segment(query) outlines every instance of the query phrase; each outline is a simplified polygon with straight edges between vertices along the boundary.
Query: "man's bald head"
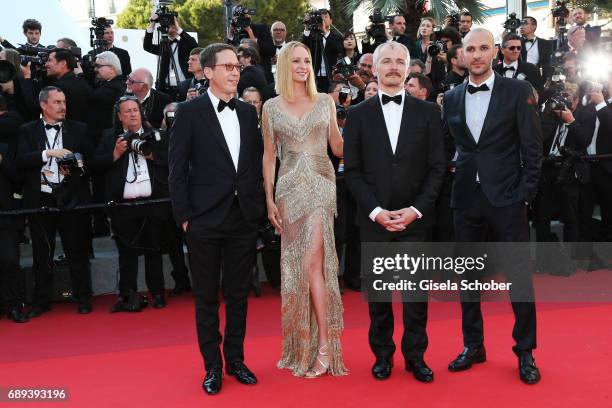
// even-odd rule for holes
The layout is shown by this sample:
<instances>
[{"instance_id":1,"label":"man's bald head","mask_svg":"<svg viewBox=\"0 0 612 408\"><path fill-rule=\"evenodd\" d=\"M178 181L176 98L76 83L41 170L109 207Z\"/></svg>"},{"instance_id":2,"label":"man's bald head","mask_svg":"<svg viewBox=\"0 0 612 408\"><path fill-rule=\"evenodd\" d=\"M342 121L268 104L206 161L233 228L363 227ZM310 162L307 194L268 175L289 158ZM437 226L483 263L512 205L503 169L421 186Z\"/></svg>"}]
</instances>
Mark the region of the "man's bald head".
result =
<instances>
[{"instance_id":1,"label":"man's bald head","mask_svg":"<svg viewBox=\"0 0 612 408\"><path fill-rule=\"evenodd\" d=\"M466 46L470 41L474 42L477 38L479 43L486 37L490 42L490 44L493 48L495 44L494 36L489 30L482 28L473 28L463 39L463 45Z\"/></svg>"},{"instance_id":2,"label":"man's bald head","mask_svg":"<svg viewBox=\"0 0 612 408\"><path fill-rule=\"evenodd\" d=\"M475 82L488 79L492 72L492 62L496 55L496 51L494 38L491 32L482 28L477 28L470 31L463 40L464 58L465 63L470 75L470 79Z\"/></svg>"}]
</instances>

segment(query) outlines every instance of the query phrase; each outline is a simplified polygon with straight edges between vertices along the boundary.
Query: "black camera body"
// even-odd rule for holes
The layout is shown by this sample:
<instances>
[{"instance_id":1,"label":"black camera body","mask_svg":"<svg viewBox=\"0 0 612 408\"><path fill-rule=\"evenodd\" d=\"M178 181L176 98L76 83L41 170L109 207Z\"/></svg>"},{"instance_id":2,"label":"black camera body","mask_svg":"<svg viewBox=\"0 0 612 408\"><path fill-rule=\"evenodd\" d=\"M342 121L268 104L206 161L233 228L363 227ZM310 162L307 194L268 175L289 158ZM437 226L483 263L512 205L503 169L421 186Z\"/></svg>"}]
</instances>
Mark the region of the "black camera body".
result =
<instances>
[{"instance_id":1,"label":"black camera body","mask_svg":"<svg viewBox=\"0 0 612 408\"><path fill-rule=\"evenodd\" d=\"M375 43L381 43L386 42L387 38L387 32L385 22L393 23L393 16L384 16L380 9L374 9L371 15L368 17L371 23L366 30L367 37L375 39Z\"/></svg>"},{"instance_id":2,"label":"black camera body","mask_svg":"<svg viewBox=\"0 0 612 408\"><path fill-rule=\"evenodd\" d=\"M438 55L442 52L446 53L448 51L446 42L440 41L439 40L431 43L427 48L427 52L430 56L434 57Z\"/></svg>"},{"instance_id":3,"label":"black camera body","mask_svg":"<svg viewBox=\"0 0 612 408\"><path fill-rule=\"evenodd\" d=\"M80 170L82 175L84 173L83 168L84 170L84 164L82 156L80 153L75 152L73 153L69 153L65 155L61 158L56 159L58 166L64 167L68 169L72 172L72 170Z\"/></svg>"},{"instance_id":4,"label":"black camera body","mask_svg":"<svg viewBox=\"0 0 612 408\"><path fill-rule=\"evenodd\" d=\"M17 50L20 54L19 56L21 65L25 66L30 63L32 78L38 81L45 80L46 72L44 67L48 59L49 55L55 47L51 46L46 48L44 47L35 47L26 44L21 46Z\"/></svg>"},{"instance_id":5,"label":"black camera body","mask_svg":"<svg viewBox=\"0 0 612 408\"><path fill-rule=\"evenodd\" d=\"M553 7L551 11L554 18L560 18L565 19L569 17L569 10L567 7L568 0L562 0L560 1L556 1L555 6L556 7Z\"/></svg>"},{"instance_id":6,"label":"black camera body","mask_svg":"<svg viewBox=\"0 0 612 408\"><path fill-rule=\"evenodd\" d=\"M161 140L161 136L158 130L148 130L141 134L129 131L124 133L119 137L123 140L127 142L128 147L128 151L146 156L152 153L153 149L153 145Z\"/></svg>"},{"instance_id":7,"label":"black camera body","mask_svg":"<svg viewBox=\"0 0 612 408\"><path fill-rule=\"evenodd\" d=\"M113 25L115 21L101 17L97 18L95 17L91 19L90 36L90 44L93 49L101 51L106 44L106 41L103 39L105 28Z\"/></svg>"},{"instance_id":8,"label":"black camera body","mask_svg":"<svg viewBox=\"0 0 612 408\"><path fill-rule=\"evenodd\" d=\"M249 9L241 5L237 5L234 9L232 13L232 18L231 22L232 26L238 30L242 30L250 26L252 22L251 16L256 14L256 9Z\"/></svg>"},{"instance_id":9,"label":"black camera body","mask_svg":"<svg viewBox=\"0 0 612 408\"><path fill-rule=\"evenodd\" d=\"M163 34L168 35L168 30L170 26L175 24L175 20L178 16L178 13L170 10L166 4L160 4L154 13L157 14L158 18L152 21L159 24L159 31Z\"/></svg>"},{"instance_id":10,"label":"black camera body","mask_svg":"<svg viewBox=\"0 0 612 408\"><path fill-rule=\"evenodd\" d=\"M456 13L456 14L449 15L448 26L457 29L459 32L460 18L460 14Z\"/></svg>"},{"instance_id":11,"label":"black camera body","mask_svg":"<svg viewBox=\"0 0 612 408\"><path fill-rule=\"evenodd\" d=\"M336 106L336 116L338 120L341 120L346 119L347 115L347 111L344 106Z\"/></svg>"},{"instance_id":12,"label":"black camera body","mask_svg":"<svg viewBox=\"0 0 612 408\"><path fill-rule=\"evenodd\" d=\"M314 32L319 32L320 28L323 24L323 19L322 14L320 10L316 10L308 13L304 19L302 24L306 25L308 30Z\"/></svg>"},{"instance_id":13,"label":"black camera body","mask_svg":"<svg viewBox=\"0 0 612 408\"><path fill-rule=\"evenodd\" d=\"M343 104L345 103L348 97L351 93L351 90L349 86L344 86L340 89L338 98L340 103Z\"/></svg>"},{"instance_id":14,"label":"black camera body","mask_svg":"<svg viewBox=\"0 0 612 408\"><path fill-rule=\"evenodd\" d=\"M352 60L348 57L343 58L339 59L333 69L333 72L339 74L346 79L353 75L356 72L357 68L356 66L352 64Z\"/></svg>"},{"instance_id":15,"label":"black camera body","mask_svg":"<svg viewBox=\"0 0 612 408\"><path fill-rule=\"evenodd\" d=\"M516 13L510 13L507 20L503 23L503 26L505 30L506 30L510 33L517 33L518 30L521 25L524 24L524 20L521 20L516 17Z\"/></svg>"}]
</instances>

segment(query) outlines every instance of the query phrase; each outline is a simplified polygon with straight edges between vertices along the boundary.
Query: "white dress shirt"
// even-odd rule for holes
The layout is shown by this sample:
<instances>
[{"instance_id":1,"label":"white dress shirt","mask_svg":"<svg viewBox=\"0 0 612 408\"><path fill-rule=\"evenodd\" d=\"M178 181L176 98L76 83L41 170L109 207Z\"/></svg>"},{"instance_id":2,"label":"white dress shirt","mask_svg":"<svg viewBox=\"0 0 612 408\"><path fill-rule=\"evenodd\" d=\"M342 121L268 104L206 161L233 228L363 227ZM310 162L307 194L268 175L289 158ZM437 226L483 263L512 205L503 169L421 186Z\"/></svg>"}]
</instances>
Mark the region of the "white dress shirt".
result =
<instances>
[{"instance_id":1,"label":"white dress shirt","mask_svg":"<svg viewBox=\"0 0 612 408\"><path fill-rule=\"evenodd\" d=\"M124 199L133 199L150 197L152 193L152 187L145 157L140 154L135 154L129 151L125 153L128 155L128 165L126 179L123 196ZM137 133L142 135L143 131L142 128Z\"/></svg>"},{"instance_id":2,"label":"white dress shirt","mask_svg":"<svg viewBox=\"0 0 612 408\"><path fill-rule=\"evenodd\" d=\"M324 52L326 44L326 41L331 32L332 31L330 31L325 34L321 33L322 42L321 59L321 64L320 69L316 76L323 77L327 76L327 68L325 62L325 52ZM309 30L305 30L303 35L307 37L311 35Z\"/></svg>"},{"instance_id":3,"label":"white dress shirt","mask_svg":"<svg viewBox=\"0 0 612 408\"><path fill-rule=\"evenodd\" d=\"M540 57L539 58L538 42L537 36L532 43L524 42L524 46L526 50L526 61L535 65L538 65Z\"/></svg>"},{"instance_id":4,"label":"white dress shirt","mask_svg":"<svg viewBox=\"0 0 612 408\"><path fill-rule=\"evenodd\" d=\"M45 127L46 137L45 142L46 148L42 153L42 160L44 163L41 172L41 192L52 193L52 188L47 183L42 176L43 172L44 172L47 179L52 183L59 183L63 181L64 177L59 171L59 167L55 158L47 155L47 150L62 149L63 147L62 131L63 131L62 123L59 122L55 124L60 126L59 132L52 128L47 130ZM43 125L51 125L51 124L43 120Z\"/></svg>"},{"instance_id":5,"label":"white dress shirt","mask_svg":"<svg viewBox=\"0 0 612 408\"><path fill-rule=\"evenodd\" d=\"M386 95L393 97L399 95L403 96L402 97L401 105L391 101L386 104L382 104L382 95L385 94L381 91L378 92L378 98L382 108L386 128L393 153L395 154L399 137L404 105L406 97L406 92L403 88L394 95ZM373 221L375 221L376 217L383 209L381 207L377 207L370 213L369 218ZM419 219L423 216L416 208L411 206L410 208L416 212Z\"/></svg>"},{"instance_id":6,"label":"white dress shirt","mask_svg":"<svg viewBox=\"0 0 612 408\"><path fill-rule=\"evenodd\" d=\"M494 71L492 72L489 78L484 82L490 90L486 91L481 91L471 94L466 89L465 98L465 111L466 123L477 144L478 143L482 130L488 109L492 93L495 77ZM478 86L470 80L467 85ZM476 176L476 181L479 181L478 172Z\"/></svg>"},{"instance_id":7,"label":"white dress shirt","mask_svg":"<svg viewBox=\"0 0 612 408\"><path fill-rule=\"evenodd\" d=\"M170 49L172 57L174 61L174 65L176 68L176 74L173 68L171 61L169 61L168 72L169 86L177 86L178 83L185 80L186 78L180 66L180 62L178 52L178 44L171 41L173 40L167 39L170 41ZM176 40L180 41L180 36L183 31L182 28L178 30ZM152 33L154 30L150 28L146 28L148 33ZM177 75L178 73L178 79Z\"/></svg>"},{"instance_id":8,"label":"white dress shirt","mask_svg":"<svg viewBox=\"0 0 612 408\"><path fill-rule=\"evenodd\" d=\"M597 154L596 149L597 138L600 125L599 117L596 116L595 128L591 143L590 144L587 148L587 154L593 155ZM606 107L607 105L606 100L602 102L595 106L596 111L598 111ZM607 102L612 104L612 98L610 98Z\"/></svg>"},{"instance_id":9,"label":"white dress shirt","mask_svg":"<svg viewBox=\"0 0 612 408\"><path fill-rule=\"evenodd\" d=\"M220 100L213 94L209 88L207 91L215 112L231 155L232 160L237 172L240 149L240 124L238 119L237 112L226 107L222 112L218 112L217 108Z\"/></svg>"},{"instance_id":10,"label":"white dress shirt","mask_svg":"<svg viewBox=\"0 0 612 408\"><path fill-rule=\"evenodd\" d=\"M504 62L503 61L503 66L504 68L508 67L512 67L515 69L513 70L507 70L504 72L504 76L508 78L513 78L515 75L518 69L518 60L508 64Z\"/></svg>"},{"instance_id":11,"label":"white dress shirt","mask_svg":"<svg viewBox=\"0 0 612 408\"><path fill-rule=\"evenodd\" d=\"M567 123L561 123L556 129L555 134L551 148L548 155L555 156L561 156L561 153L559 151L559 147L564 147L566 139L569 130Z\"/></svg>"}]
</instances>

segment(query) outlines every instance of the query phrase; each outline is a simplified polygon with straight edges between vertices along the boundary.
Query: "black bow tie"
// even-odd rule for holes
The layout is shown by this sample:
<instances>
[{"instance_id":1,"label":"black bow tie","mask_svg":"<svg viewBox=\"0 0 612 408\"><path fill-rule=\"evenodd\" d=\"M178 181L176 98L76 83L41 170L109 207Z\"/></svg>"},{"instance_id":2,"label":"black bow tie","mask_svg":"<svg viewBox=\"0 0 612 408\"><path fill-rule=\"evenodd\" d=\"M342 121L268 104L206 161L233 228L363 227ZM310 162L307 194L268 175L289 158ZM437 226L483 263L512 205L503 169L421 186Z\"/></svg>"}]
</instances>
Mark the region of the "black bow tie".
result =
<instances>
[{"instance_id":1,"label":"black bow tie","mask_svg":"<svg viewBox=\"0 0 612 408\"><path fill-rule=\"evenodd\" d=\"M535 39L525 39L525 42L534 43L535 41Z\"/></svg>"},{"instance_id":2,"label":"black bow tie","mask_svg":"<svg viewBox=\"0 0 612 408\"><path fill-rule=\"evenodd\" d=\"M399 105L401 105L402 101L402 94L399 94L393 97L391 97L385 94L383 94L382 97L382 104L385 105L388 103L392 101Z\"/></svg>"},{"instance_id":3,"label":"black bow tie","mask_svg":"<svg viewBox=\"0 0 612 408\"><path fill-rule=\"evenodd\" d=\"M516 71L515 67L513 66L504 66L502 69L502 73L506 73L505 72L510 70L511 71Z\"/></svg>"},{"instance_id":4,"label":"black bow tie","mask_svg":"<svg viewBox=\"0 0 612 408\"><path fill-rule=\"evenodd\" d=\"M236 106L236 101L234 97L227 102L220 100L217 108L218 112L221 112L227 107L232 110L235 110Z\"/></svg>"},{"instance_id":5,"label":"black bow tie","mask_svg":"<svg viewBox=\"0 0 612 408\"><path fill-rule=\"evenodd\" d=\"M175 39L169 41L172 43L178 43L179 41L179 40L175 38Z\"/></svg>"},{"instance_id":6,"label":"black bow tie","mask_svg":"<svg viewBox=\"0 0 612 408\"><path fill-rule=\"evenodd\" d=\"M46 130L55 129L58 133L61 128L62 127L58 124L54 125L49 124L45 124L45 128Z\"/></svg>"},{"instance_id":7,"label":"black bow tie","mask_svg":"<svg viewBox=\"0 0 612 408\"><path fill-rule=\"evenodd\" d=\"M477 87L472 85L468 85L468 92L471 94L473 94L480 91L487 91L490 89L487 85L486 83L479 86Z\"/></svg>"},{"instance_id":8,"label":"black bow tie","mask_svg":"<svg viewBox=\"0 0 612 408\"><path fill-rule=\"evenodd\" d=\"M280 50L283 46L284 45L274 45L277 50Z\"/></svg>"}]
</instances>

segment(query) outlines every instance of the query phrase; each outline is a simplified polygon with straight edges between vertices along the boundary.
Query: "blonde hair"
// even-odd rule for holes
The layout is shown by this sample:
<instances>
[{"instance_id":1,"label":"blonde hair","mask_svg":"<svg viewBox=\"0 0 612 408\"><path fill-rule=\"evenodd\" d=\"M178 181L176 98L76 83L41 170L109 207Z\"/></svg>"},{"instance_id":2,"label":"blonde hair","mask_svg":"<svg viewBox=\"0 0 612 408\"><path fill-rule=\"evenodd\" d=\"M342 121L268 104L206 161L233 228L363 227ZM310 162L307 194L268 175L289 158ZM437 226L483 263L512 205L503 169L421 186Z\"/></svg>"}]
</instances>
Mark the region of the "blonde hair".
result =
<instances>
[{"instance_id":1,"label":"blonde hair","mask_svg":"<svg viewBox=\"0 0 612 408\"><path fill-rule=\"evenodd\" d=\"M433 35L434 37L434 29L436 25L436 24L435 20L431 17L423 17L420 22L417 31L417 39L421 39L422 37L421 33L420 32L421 25L422 25L424 21L428 21L431 23L432 27L432 32L430 35L430 39Z\"/></svg>"},{"instance_id":2,"label":"blonde hair","mask_svg":"<svg viewBox=\"0 0 612 408\"><path fill-rule=\"evenodd\" d=\"M307 51L309 58L312 58L309 48L301 42L296 41L292 41L283 46L283 47L278 55L277 62L277 73L275 89L278 94L284 96L288 101L292 101L294 97L292 73L292 63L293 53L296 48L302 47ZM308 78L306 82L306 86L307 94L313 102L317 96L317 91L312 64L308 64Z\"/></svg>"}]
</instances>

